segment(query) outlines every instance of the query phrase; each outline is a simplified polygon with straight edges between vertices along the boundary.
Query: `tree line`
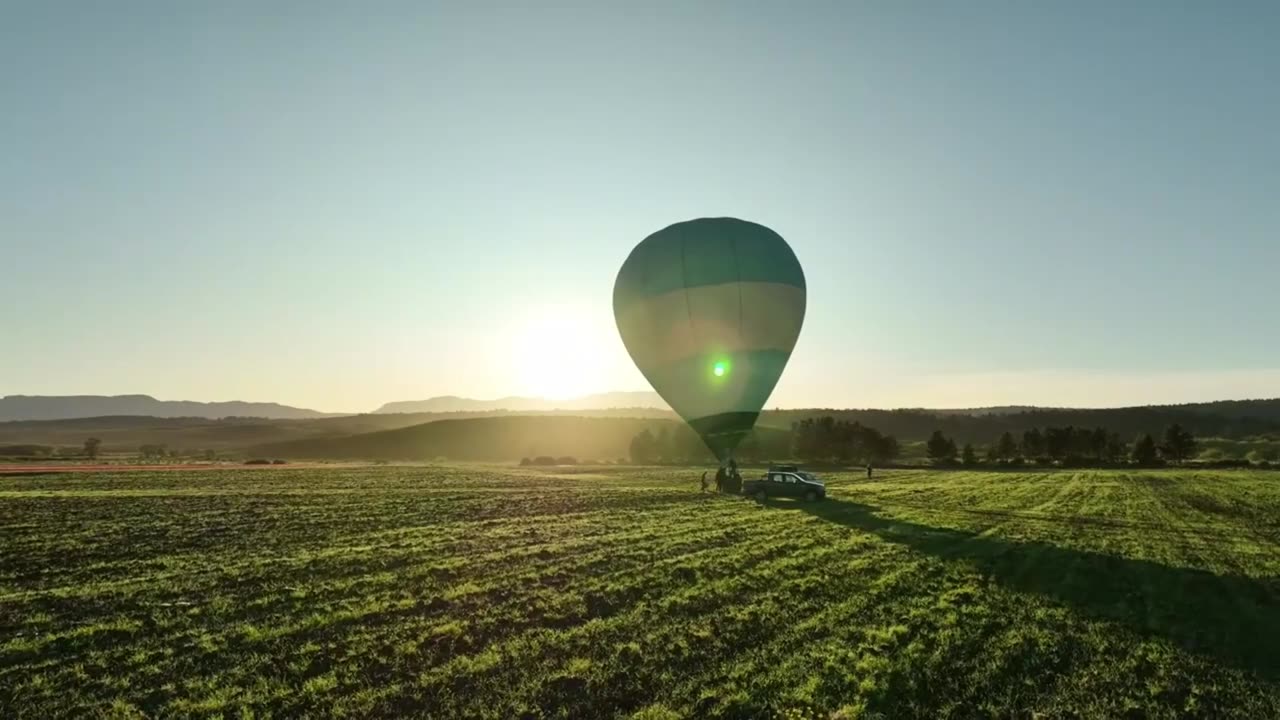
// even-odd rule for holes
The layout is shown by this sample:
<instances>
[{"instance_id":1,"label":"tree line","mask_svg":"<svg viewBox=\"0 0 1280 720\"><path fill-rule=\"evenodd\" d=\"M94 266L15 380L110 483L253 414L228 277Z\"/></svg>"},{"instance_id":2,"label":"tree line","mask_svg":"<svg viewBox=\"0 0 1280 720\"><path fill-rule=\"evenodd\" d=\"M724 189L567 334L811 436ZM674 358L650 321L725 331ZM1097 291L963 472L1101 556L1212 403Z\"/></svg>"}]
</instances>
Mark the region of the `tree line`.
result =
<instances>
[{"instance_id":1,"label":"tree line","mask_svg":"<svg viewBox=\"0 0 1280 720\"><path fill-rule=\"evenodd\" d=\"M1102 426L1131 442L1149 432L1159 441L1161 435L1156 431L1176 424L1197 436L1236 439L1270 436L1280 437L1280 400L1247 403L1217 403L1200 406L1167 406L1100 409L1007 409L992 411L944 411L915 409L881 410L806 409L788 410L769 410L762 414L761 423L784 428L806 418L824 415L873 427L904 442L925 441L936 428L962 446L970 442L978 449L1009 431L1016 440L1033 428L1062 427L1092 428Z\"/></svg>"},{"instance_id":2,"label":"tree line","mask_svg":"<svg viewBox=\"0 0 1280 720\"><path fill-rule=\"evenodd\" d=\"M864 424L825 417L809 418L793 423L790 430L757 427L751 431L735 451L735 459L752 462L789 458L813 462L876 463L890 462L899 457L902 450L897 439ZM640 464L663 462L693 462L714 461L714 457L694 430L683 424L669 424L656 429L644 428L633 437L630 444L630 461Z\"/></svg>"},{"instance_id":3,"label":"tree line","mask_svg":"<svg viewBox=\"0 0 1280 720\"><path fill-rule=\"evenodd\" d=\"M1018 438L1008 431L986 447L982 459L971 442L958 451L956 441L936 429L926 443L927 456L936 464L961 463L972 466L982 462L1008 464L1031 462L1042 464L1080 464L1086 462L1105 464L1131 462L1146 466L1167 462L1180 463L1195 456L1199 445L1193 433L1176 423L1165 429L1162 442L1158 442L1150 433L1141 434L1131 447L1116 433L1101 427L1090 428L1069 426L1062 427L1030 428Z\"/></svg>"},{"instance_id":4,"label":"tree line","mask_svg":"<svg viewBox=\"0 0 1280 720\"><path fill-rule=\"evenodd\" d=\"M1199 444L1193 433L1177 423L1168 427L1159 441L1149 433L1140 434L1132 444L1123 440L1120 434L1103 427L1049 426L1044 428L1034 427L1017 435L1007 430L981 449L969 442L961 446L941 430L934 430L924 445L928 459L937 465L976 464L1020 465L1025 463L1070 465L1134 463L1147 466L1168 462L1179 463L1195 457ZM734 455L740 460L750 461L787 459L811 462L878 465L890 463L900 458L903 448L896 437L859 422L825 416L792 422L790 431L757 429L747 437ZM631 462L642 464L661 462L699 462L715 460L697 434L686 425L676 424L660 426L656 431L646 427L632 438L630 448Z\"/></svg>"},{"instance_id":5,"label":"tree line","mask_svg":"<svg viewBox=\"0 0 1280 720\"><path fill-rule=\"evenodd\" d=\"M838 420L831 416L824 416L820 418L810 418L792 424L791 437L792 457L810 461L830 461L861 464L866 463L878 464L892 461L899 457L901 449L897 439L856 421Z\"/></svg>"}]
</instances>

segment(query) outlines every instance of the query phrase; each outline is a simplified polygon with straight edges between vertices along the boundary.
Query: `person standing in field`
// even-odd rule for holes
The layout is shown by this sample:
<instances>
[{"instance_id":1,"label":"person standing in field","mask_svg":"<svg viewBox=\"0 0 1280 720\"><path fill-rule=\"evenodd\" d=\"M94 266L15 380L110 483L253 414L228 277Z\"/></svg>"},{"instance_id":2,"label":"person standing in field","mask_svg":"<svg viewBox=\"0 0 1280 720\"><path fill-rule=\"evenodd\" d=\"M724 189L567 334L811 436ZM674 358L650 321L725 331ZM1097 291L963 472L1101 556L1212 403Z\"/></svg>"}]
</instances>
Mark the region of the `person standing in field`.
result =
<instances>
[{"instance_id":1,"label":"person standing in field","mask_svg":"<svg viewBox=\"0 0 1280 720\"><path fill-rule=\"evenodd\" d=\"M701 476L701 492L705 494L708 490L707 471L704 471Z\"/></svg>"},{"instance_id":2,"label":"person standing in field","mask_svg":"<svg viewBox=\"0 0 1280 720\"><path fill-rule=\"evenodd\" d=\"M720 466L717 470L715 478L716 489L717 493L722 492L726 477L724 466Z\"/></svg>"},{"instance_id":3,"label":"person standing in field","mask_svg":"<svg viewBox=\"0 0 1280 720\"><path fill-rule=\"evenodd\" d=\"M867 463L866 468L866 475L867 479L872 479L873 469L871 463Z\"/></svg>"}]
</instances>

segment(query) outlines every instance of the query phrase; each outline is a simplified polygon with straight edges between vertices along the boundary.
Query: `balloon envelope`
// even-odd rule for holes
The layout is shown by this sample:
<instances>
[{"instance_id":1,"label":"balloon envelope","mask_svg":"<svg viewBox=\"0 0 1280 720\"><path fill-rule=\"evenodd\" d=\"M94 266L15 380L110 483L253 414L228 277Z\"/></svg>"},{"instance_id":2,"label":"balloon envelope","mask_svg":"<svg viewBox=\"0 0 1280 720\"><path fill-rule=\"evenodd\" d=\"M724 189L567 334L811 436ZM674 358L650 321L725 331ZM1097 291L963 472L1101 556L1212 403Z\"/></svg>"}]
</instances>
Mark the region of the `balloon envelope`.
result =
<instances>
[{"instance_id":1,"label":"balloon envelope","mask_svg":"<svg viewBox=\"0 0 1280 720\"><path fill-rule=\"evenodd\" d=\"M700 434L711 450L724 460L751 429L779 379L799 335L806 307L806 287L803 272L795 254L780 235L761 225L733 218L705 218L674 224L645 238L629 255L616 278L613 298L615 318L622 340L637 366L664 400Z\"/></svg>"}]
</instances>

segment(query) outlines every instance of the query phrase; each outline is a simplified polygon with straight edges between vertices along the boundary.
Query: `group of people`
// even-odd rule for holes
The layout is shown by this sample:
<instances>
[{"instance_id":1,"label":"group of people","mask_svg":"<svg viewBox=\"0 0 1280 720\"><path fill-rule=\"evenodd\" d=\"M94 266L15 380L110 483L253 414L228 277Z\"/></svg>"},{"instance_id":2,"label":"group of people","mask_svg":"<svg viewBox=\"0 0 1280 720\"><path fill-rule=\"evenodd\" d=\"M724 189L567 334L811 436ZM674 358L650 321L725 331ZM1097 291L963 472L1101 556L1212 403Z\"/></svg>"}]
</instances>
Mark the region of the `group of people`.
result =
<instances>
[{"instance_id":1,"label":"group of people","mask_svg":"<svg viewBox=\"0 0 1280 720\"><path fill-rule=\"evenodd\" d=\"M717 469L715 477L715 487L717 493L741 493L743 480L735 461L730 459L727 466L722 465ZM704 493L708 491L708 473L704 471L701 480L701 488Z\"/></svg>"}]
</instances>

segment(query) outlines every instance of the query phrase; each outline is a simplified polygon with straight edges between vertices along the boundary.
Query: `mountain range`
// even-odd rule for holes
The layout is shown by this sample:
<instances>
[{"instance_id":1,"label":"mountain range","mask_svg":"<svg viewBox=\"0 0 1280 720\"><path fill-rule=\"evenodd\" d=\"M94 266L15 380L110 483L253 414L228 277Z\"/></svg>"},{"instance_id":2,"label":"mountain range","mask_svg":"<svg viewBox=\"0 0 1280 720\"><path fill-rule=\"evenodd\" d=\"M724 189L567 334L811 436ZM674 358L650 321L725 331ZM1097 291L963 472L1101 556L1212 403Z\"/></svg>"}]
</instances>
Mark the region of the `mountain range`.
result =
<instances>
[{"instance_id":1,"label":"mountain range","mask_svg":"<svg viewBox=\"0 0 1280 720\"><path fill-rule=\"evenodd\" d=\"M221 418L226 417L258 417L274 419L306 419L326 417L332 414L273 403L232 401L222 402L162 401L148 395L138 394L114 396L39 396L13 395L0 398L0 421L33 420L55 420L107 416L145 416L166 418L183 417Z\"/></svg>"},{"instance_id":2,"label":"mountain range","mask_svg":"<svg viewBox=\"0 0 1280 720\"><path fill-rule=\"evenodd\" d=\"M375 410L375 414L402 413L432 413L505 411L520 412L566 410L601 410L623 408L645 408L668 409L667 405L655 392L612 392L588 395L578 398L560 400L532 397L511 396L492 400L479 400L455 396L441 396L419 401L403 401L387 403Z\"/></svg>"},{"instance_id":3,"label":"mountain range","mask_svg":"<svg viewBox=\"0 0 1280 720\"><path fill-rule=\"evenodd\" d=\"M0 399L0 452L37 454L82 446L86 438L98 438L107 452L130 452L149 443L184 451L231 453L259 452L265 455L304 458L430 458L437 457L508 459L552 451L594 458L623 457L637 427L677 427L678 417L668 409L642 406L655 401L649 393L610 393L567 403L523 398L477 401L454 397L385 405L377 413L333 415L271 403L205 403L160 401L148 396L51 398L9 397ZM876 428L906 443L922 442L937 430L961 444L987 445L1006 432L1018 437L1031 427L1103 427L1129 440L1144 432L1158 435L1175 422L1200 437L1236 442L1242 452L1280 441L1280 399L1101 409L1001 407L968 410L770 409L762 413L756 425L760 432L786 433L796 421L827 415ZM421 407L435 408L436 412L394 412ZM590 409L591 403L610 407Z\"/></svg>"},{"instance_id":4,"label":"mountain range","mask_svg":"<svg viewBox=\"0 0 1280 720\"><path fill-rule=\"evenodd\" d=\"M159 418L186 417L216 419L231 417L250 417L277 420L309 419L347 415L353 413L329 413L275 403L232 401L222 402L166 401L142 394L113 396L39 396L15 395L0 397L0 422L56 420L112 416L143 416ZM375 414L461 413L583 411L635 408L667 409L667 405L654 392L610 392L566 400L514 396L490 400L480 400L455 396L444 396L415 401L390 402L375 410Z\"/></svg>"},{"instance_id":5,"label":"mountain range","mask_svg":"<svg viewBox=\"0 0 1280 720\"><path fill-rule=\"evenodd\" d=\"M132 416L159 418L258 418L270 420L304 420L355 416L359 413L331 413L268 402L208 402L159 400L147 394L112 396L39 396L15 395L0 397L0 422L67 420L71 419ZM670 412L669 406L654 392L606 392L572 399L556 400L534 397L512 396L491 400L481 400L456 396L439 396L423 400L388 402L367 415L422 415L586 412L592 414L608 411L615 416L625 410L644 410L643 416L652 416L655 411ZM1280 422L1280 400L1227 400L1205 403L1148 407L1195 413L1205 413L1240 419L1259 419ZM1121 408L1086 410L1029 406L996 407L956 409L935 409L915 408L892 411L930 414L937 416L1000 416L1062 412L1102 412L1125 410ZM867 413L889 411L858 410ZM810 414L814 409L801 411Z\"/></svg>"}]
</instances>

